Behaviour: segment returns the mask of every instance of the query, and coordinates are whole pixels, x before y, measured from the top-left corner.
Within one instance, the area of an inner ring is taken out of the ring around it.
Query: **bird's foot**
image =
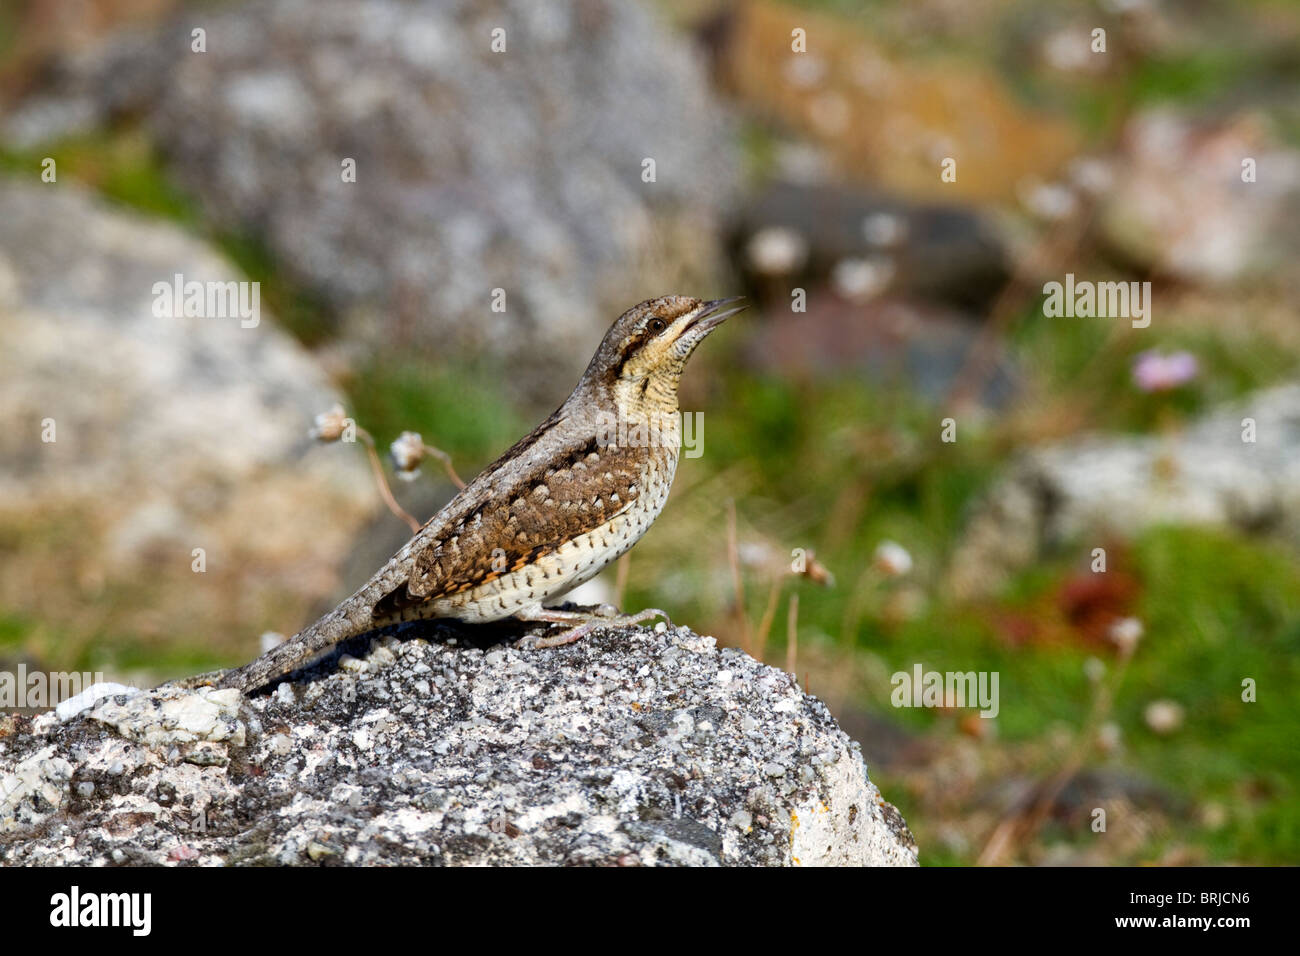
[[[660,616],[671,625],[671,618],[660,609],[648,608],[634,614],[621,615],[613,605],[603,604],[585,611],[567,611],[552,609],[535,609],[529,612],[527,617],[518,615],[524,620],[552,623],[569,623],[573,625],[552,636],[526,636],[515,643],[516,647],[527,649],[553,648],[576,642],[601,627],[622,626],[633,626]]]

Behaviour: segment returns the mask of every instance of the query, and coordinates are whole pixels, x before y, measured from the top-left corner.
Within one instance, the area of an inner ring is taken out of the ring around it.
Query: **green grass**
[[[405,430],[420,432],[425,442],[436,446],[450,454],[457,470],[467,480],[511,445],[532,426],[511,404],[501,386],[503,372],[484,362],[450,364],[413,359],[402,362],[388,361],[363,367],[349,386],[350,409],[359,425],[369,430],[383,447]]]
[[[45,158],[54,159],[58,182],[74,181],[92,186],[103,196],[145,214],[191,226],[197,225],[199,219],[196,207],[165,175],[160,160],[142,129],[126,128],[111,132],[100,132],[70,137],[58,142],[24,150],[0,149],[0,168],[17,177],[26,177],[39,183]]]
[[[110,675],[141,673],[156,675],[179,675],[205,672],[230,664],[229,654],[211,649],[201,634],[169,633],[166,640],[148,640],[132,634],[73,630],[57,627],[23,613],[0,608],[0,657],[14,660],[29,658],[52,670],[104,673]]]
[[[1137,544],[1137,558],[1148,583],[1142,609],[1150,634],[1133,663],[1128,693],[1116,705],[1123,726],[1132,728],[1133,759],[1142,767],[1199,798],[1216,797],[1249,813],[1234,815],[1228,829],[1215,835],[1216,849],[1239,858],[1293,863],[1300,859],[1300,761],[1300,712],[1293,692],[1300,677],[1300,566],[1293,551],[1281,545],[1186,529],[1166,529],[1145,535]],[[1142,691],[1179,700],[1187,710],[1187,723],[1176,741],[1156,737],[1141,725]],[[1242,680],[1256,680],[1257,701],[1242,702]],[[1257,800],[1242,796],[1248,792],[1262,794]]]
[[[1008,344],[1022,368],[1031,370],[1037,387],[1046,395],[1078,394],[1081,401],[1097,407],[1096,427],[1104,430],[1145,433],[1158,428],[1172,416],[1186,418],[1292,377],[1300,365],[1300,357],[1263,335],[1221,336],[1211,329],[1180,327],[1177,315],[1164,315],[1148,329],[1124,331],[1121,318],[1046,318],[1035,308],[1014,325]],[[1145,394],[1135,386],[1131,372],[1139,353],[1148,350],[1167,352],[1186,350],[1196,357],[1199,369],[1196,379],[1184,386],[1165,393]]]
[[[1088,765],[1113,765],[1158,783],[1174,800],[1172,830],[1145,849],[1144,859],[1155,858],[1168,843],[1201,847],[1207,862],[1296,863],[1300,855],[1300,718],[1293,691],[1300,679],[1300,561],[1292,548],[1276,542],[1205,529],[1165,527],[1148,530],[1135,540],[1131,567],[1143,585],[1137,613],[1147,630],[1119,689],[1110,718],[1122,731],[1123,754],[1109,759],[1093,754]],[[1113,655],[1089,646],[1013,648],[1000,641],[978,611],[942,606],[890,637],[872,635],[869,640],[891,669],[909,669],[916,660],[933,670],[996,671],[1000,674],[999,746],[1030,745],[1055,723],[1077,730],[1084,723],[1093,695],[1082,668],[1087,657],[1098,654],[1114,666]],[[1026,571],[1008,590],[1010,606],[1027,606],[1079,563],[1081,548],[1046,566]],[[928,843],[927,816],[911,800],[902,782],[882,773],[880,784],[921,834],[927,864],[974,862]],[[948,719],[920,709],[895,711],[881,698],[864,704],[918,732],[948,733]],[[1172,699],[1183,706],[1186,720],[1178,731],[1163,737],[1147,727],[1143,711],[1156,699]],[[1214,829],[1201,821],[1200,810],[1213,801],[1227,810],[1227,823]],[[1056,830],[1051,837],[1085,846],[1092,834]],[[1243,702],[1243,678],[1257,681],[1257,701]],[[816,604],[800,604],[815,627]]]

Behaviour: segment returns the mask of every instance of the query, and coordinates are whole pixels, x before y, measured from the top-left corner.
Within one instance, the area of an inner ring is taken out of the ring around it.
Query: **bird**
[[[182,686],[213,686],[251,693],[305,666],[342,641],[405,621],[446,619],[475,624],[511,619],[567,626],[560,633],[524,637],[522,645],[537,649],[556,647],[584,638],[602,625],[637,624],[667,614],[653,607],[625,616],[607,606],[575,611],[547,606],[598,573],[637,543],[664,508],[677,466],[681,436],[677,388],[686,363],[700,343],[730,316],[744,309],[739,297],[708,300],[669,294],[641,302],[619,316],[606,333],[571,395],[548,417],[473,479],[352,595],[308,627],[242,667],[187,679]]]

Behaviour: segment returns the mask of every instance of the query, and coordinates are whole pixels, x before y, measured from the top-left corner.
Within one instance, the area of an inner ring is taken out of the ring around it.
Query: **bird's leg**
[[[574,625],[553,636],[545,637],[526,636],[515,643],[517,647],[532,649],[539,649],[561,646],[578,641],[602,626],[632,626],[656,617],[662,617],[671,624],[669,616],[660,609],[648,608],[634,614],[622,615],[612,605],[604,604],[587,611],[567,611],[536,606],[522,610],[515,617],[520,620],[553,623],[568,623]]]

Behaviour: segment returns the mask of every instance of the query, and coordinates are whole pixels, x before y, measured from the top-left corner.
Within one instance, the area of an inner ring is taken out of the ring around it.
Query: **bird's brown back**
[[[675,465],[677,447],[663,443],[617,445],[595,416],[562,408],[508,450],[440,511],[390,563],[392,587],[376,604],[371,614],[377,622],[394,617],[409,608],[462,593],[538,560],[565,542],[604,526],[616,515],[632,506],[643,492],[645,469]]]

